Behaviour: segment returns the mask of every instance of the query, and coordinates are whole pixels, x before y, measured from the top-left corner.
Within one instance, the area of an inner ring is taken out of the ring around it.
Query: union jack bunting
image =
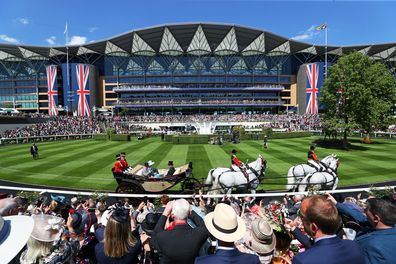
[[[58,115],[57,104],[57,99],[58,93],[56,85],[57,68],[55,65],[51,65],[47,67],[47,74],[48,94],[48,112],[50,116],[56,116]]]
[[[307,80],[306,99],[307,97],[306,104],[306,109],[305,113],[308,114],[317,114],[318,112],[318,98],[317,100],[319,90],[318,89],[317,84],[318,86],[318,81],[319,69],[318,65],[314,63],[310,64],[307,64],[306,67]]]
[[[86,90],[89,77],[89,66],[87,65],[81,64],[77,64],[76,67],[76,72],[78,88],[77,90],[78,100],[78,108],[77,112],[78,116],[91,116],[91,114],[88,101],[86,96],[90,96],[90,91]]]

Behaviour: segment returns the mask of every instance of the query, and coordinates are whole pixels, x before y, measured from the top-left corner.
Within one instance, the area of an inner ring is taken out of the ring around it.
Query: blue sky
[[[249,1],[237,0],[233,1],[221,0],[186,0],[182,1],[170,0],[129,0],[123,1],[113,0],[109,1],[75,0],[43,0],[39,1],[25,0],[6,0],[0,2],[0,43],[51,46],[63,45],[65,41],[64,30],[66,20],[68,24],[70,44],[81,44],[105,39],[132,30],[162,24],[189,22],[217,22],[235,24],[267,30],[282,36],[314,44],[324,44],[324,32],[315,31],[314,27],[326,22],[329,28],[328,35],[328,45],[343,45],[366,44],[396,42],[396,1],[328,1],[324,0],[312,1],[275,1],[261,0]]]

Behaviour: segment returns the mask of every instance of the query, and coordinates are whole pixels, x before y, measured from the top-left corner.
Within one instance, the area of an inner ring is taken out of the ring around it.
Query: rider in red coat
[[[236,166],[240,168],[243,164],[238,158],[236,155],[237,152],[234,148],[231,152],[231,161],[232,165],[231,166],[235,165]]]
[[[322,171],[323,168],[322,167],[318,158],[317,157],[316,153],[314,151],[316,146],[312,145],[311,144],[310,149],[308,152],[308,163],[314,166],[318,171]]]
[[[124,171],[128,169],[129,167],[129,165],[127,161],[126,160],[126,154],[125,152],[121,152],[120,155],[121,159],[120,161],[122,165],[122,170]]]
[[[123,168],[121,161],[121,157],[118,153],[116,156],[116,161],[112,169],[113,175],[116,179],[118,184],[119,182],[120,184],[122,178],[124,177]]]

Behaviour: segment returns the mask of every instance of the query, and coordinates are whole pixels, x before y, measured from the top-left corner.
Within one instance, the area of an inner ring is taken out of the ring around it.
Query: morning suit
[[[360,246],[363,251],[366,262],[366,264],[382,263],[391,264],[396,264],[396,227],[392,228],[386,229],[377,229],[369,233],[359,236],[355,238],[356,243]]]
[[[156,225],[151,239],[152,244],[158,251],[160,255],[160,263],[163,264],[167,263],[172,264],[185,264],[194,263],[195,258],[197,257],[200,249],[208,237],[208,232],[204,224],[204,222],[193,210],[189,217],[195,224],[197,227],[194,229],[186,223],[181,225],[175,225],[172,230],[164,230],[164,228],[167,218],[166,216],[162,215]]]
[[[231,250],[226,250],[218,249],[214,255],[211,255],[199,257],[195,260],[195,264],[223,264],[221,263],[228,264],[260,264],[260,260],[259,260],[258,256],[252,254],[242,253],[238,250],[237,249]]]
[[[359,247],[354,241],[348,240],[342,240],[336,236],[331,238],[326,238],[315,242],[313,246],[306,251],[300,254],[293,258],[293,264],[298,264],[302,263],[307,264],[318,264],[316,263],[325,264],[365,264],[363,253]]]

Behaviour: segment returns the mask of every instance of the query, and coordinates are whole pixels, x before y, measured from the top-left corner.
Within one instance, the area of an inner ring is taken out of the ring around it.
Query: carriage
[[[192,170],[192,163],[191,163],[175,168],[175,173],[171,176],[166,176],[168,169],[159,169],[157,174],[165,176],[160,177],[146,177],[142,175],[144,165],[137,164],[130,172],[122,177],[113,176],[117,179],[118,185],[115,192],[120,193],[143,194],[153,193],[151,194],[162,193],[171,188],[177,184],[181,182],[181,193],[190,193],[197,192],[201,186],[201,184],[198,180],[193,177]]]

